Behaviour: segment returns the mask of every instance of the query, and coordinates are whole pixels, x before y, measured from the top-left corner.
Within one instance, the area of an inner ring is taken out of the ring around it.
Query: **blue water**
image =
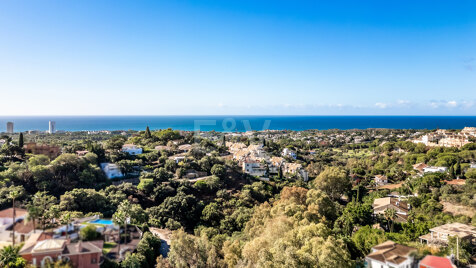
[[[476,116],[0,116],[0,132],[6,132],[6,121],[14,122],[14,132],[32,130],[48,130],[48,120],[55,121],[57,130],[73,131],[90,130],[143,130],[148,126],[152,129],[160,129],[171,128],[179,130],[194,130],[199,129],[203,131],[241,131],[270,129],[281,130],[285,129],[296,130],[317,129],[321,130],[330,129],[349,129],[384,128],[407,129],[434,129],[438,128],[459,129],[468,126],[476,126]],[[265,122],[269,122],[267,128]]]
[[[95,219],[97,220],[90,221],[90,223],[95,224],[109,225],[113,225],[113,221],[111,220],[99,219]]]

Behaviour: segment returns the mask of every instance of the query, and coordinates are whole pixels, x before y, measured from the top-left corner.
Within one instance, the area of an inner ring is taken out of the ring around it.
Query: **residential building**
[[[178,150],[184,153],[185,153],[189,152],[192,148],[192,145],[190,144],[183,144],[178,146]]]
[[[160,146],[156,146],[155,149],[155,150],[160,151],[171,151],[172,149],[171,147],[163,145],[158,145]]]
[[[474,241],[476,237],[476,227],[470,225],[454,222],[455,223],[450,223],[436,227],[430,229],[430,233],[419,237],[420,238],[420,242],[438,246],[443,245],[447,245],[450,236],[455,236],[462,240],[468,240],[471,244],[476,245],[476,241]]]
[[[388,184],[388,180],[387,176],[383,175],[377,175],[374,177],[375,185],[380,186],[382,186]]]
[[[476,163],[471,163],[470,166],[470,168],[476,168]]]
[[[39,144],[32,142],[25,144],[24,147],[26,153],[31,154],[39,155],[39,154],[48,156],[50,159],[54,159],[60,155],[60,147],[46,144]]]
[[[416,248],[406,246],[396,243],[392,241],[387,241],[383,243],[373,247],[370,254],[365,257],[369,268],[408,268],[413,267],[415,261],[412,253],[418,252]]]
[[[456,265],[453,264],[450,259],[443,257],[436,256],[430,255],[426,255],[420,262],[418,266],[420,268],[456,268]]]
[[[410,205],[403,201],[401,201],[397,198],[389,197],[385,197],[383,198],[379,198],[375,199],[373,203],[374,215],[384,215],[386,210],[390,209],[394,209],[396,212],[396,219],[395,221],[400,223],[402,222],[406,222],[408,218],[408,214],[410,209]]]
[[[254,176],[265,176],[267,172],[266,171],[266,167],[261,164],[260,162],[253,160],[244,160],[242,164],[242,169],[244,173]]]
[[[282,167],[282,170],[285,175],[288,174],[293,174],[299,177],[304,181],[308,181],[308,175],[307,171],[303,168],[301,164],[297,163],[284,163]]]
[[[19,253],[28,263],[34,267],[43,267],[50,263],[60,260],[67,260],[71,262],[73,267],[82,268],[99,268],[102,261],[102,252],[104,241],[100,240],[87,242],[81,241],[75,243],[71,243],[67,240],[63,239],[44,239],[43,241],[42,233],[38,233],[31,236],[24,244]]]
[[[143,150],[142,148],[137,146],[133,144],[124,144],[122,148],[122,152],[129,153],[127,154],[133,155],[137,155],[142,154]]]
[[[117,164],[111,163],[101,163],[100,165],[107,178],[110,179],[123,177],[124,175]]]
[[[423,172],[426,173],[433,173],[438,172],[443,173],[448,171],[448,168],[446,167],[438,167],[432,166],[428,166],[424,168],[423,167]]]
[[[13,208],[9,208],[0,211],[0,241],[3,242],[12,242],[12,229],[14,225],[13,218]],[[15,208],[15,224],[22,222],[26,219],[27,215],[28,215],[27,210],[19,208]],[[16,234],[16,241],[21,241],[21,236],[20,234]],[[17,228],[14,229],[17,230]]]
[[[0,147],[2,147],[7,141],[4,139],[0,139]]]
[[[424,172],[424,169],[428,167],[429,166],[424,163],[418,163],[414,165],[413,164],[413,169],[418,171],[420,172]]]
[[[54,121],[49,121],[49,128],[48,133],[52,134],[56,133],[56,122]]]
[[[14,133],[14,123],[12,122],[7,122],[6,127],[7,125],[7,133],[12,134]]]
[[[292,150],[288,148],[284,148],[282,152],[282,156],[287,157],[291,157],[289,158],[296,159],[297,157],[297,153]]]

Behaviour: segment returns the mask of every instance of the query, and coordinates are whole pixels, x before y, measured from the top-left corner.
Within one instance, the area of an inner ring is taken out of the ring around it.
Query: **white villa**
[[[123,152],[127,153],[131,155],[135,155],[142,154],[143,150],[142,148],[137,146],[133,144],[124,144],[122,148],[122,152]]]
[[[431,173],[440,172],[442,173],[447,172],[448,168],[446,167],[440,167],[428,166],[424,168],[423,167],[423,172],[426,173]]]
[[[406,268],[413,267],[415,261],[412,253],[417,252],[416,248],[406,246],[396,243],[392,241],[387,241],[383,243],[373,247],[370,254],[365,257],[369,268]]]
[[[107,178],[110,179],[123,177],[124,175],[121,171],[118,165],[113,163],[101,163],[100,165]]]

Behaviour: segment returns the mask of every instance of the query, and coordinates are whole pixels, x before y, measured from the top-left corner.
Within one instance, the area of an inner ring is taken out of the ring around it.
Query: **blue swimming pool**
[[[90,223],[95,224],[108,225],[112,225],[114,224],[112,220],[101,219],[98,219],[90,221]]]

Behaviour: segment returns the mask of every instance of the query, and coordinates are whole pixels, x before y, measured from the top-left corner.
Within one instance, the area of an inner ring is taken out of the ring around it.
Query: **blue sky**
[[[0,2],[0,115],[112,115],[277,114],[324,115],[335,114],[408,115],[476,115],[476,1],[263,1],[253,0],[157,1],[83,0],[79,1],[49,0],[9,0]]]

